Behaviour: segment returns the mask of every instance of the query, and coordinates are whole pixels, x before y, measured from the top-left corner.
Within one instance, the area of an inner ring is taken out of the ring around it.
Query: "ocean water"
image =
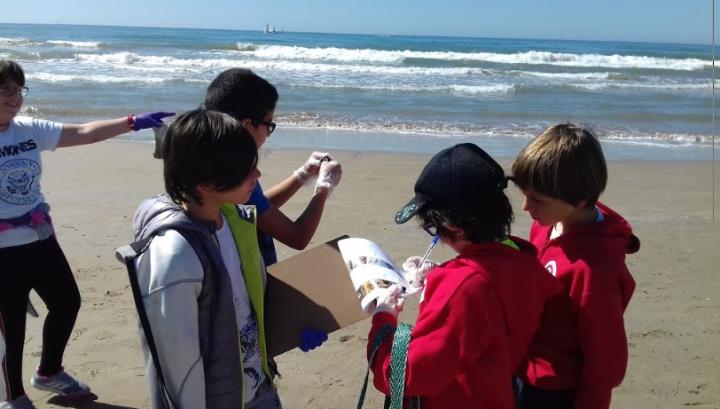
[[[30,91],[22,114],[68,122],[76,122],[154,110],[185,111],[201,104],[207,84],[221,71],[233,67],[248,67],[275,84],[281,96],[275,117],[279,127],[268,142],[268,148],[339,149],[417,153],[430,153],[456,142],[473,141],[499,156],[512,156],[533,137],[553,122],[574,121],[592,126],[603,142],[608,157],[618,159],[708,159],[712,158],[711,94],[711,46],[705,45],[439,37],[296,33],[265,34],[260,26],[257,31],[0,24],[0,58],[14,59],[24,66]],[[124,138],[150,142],[153,135],[142,131]]]

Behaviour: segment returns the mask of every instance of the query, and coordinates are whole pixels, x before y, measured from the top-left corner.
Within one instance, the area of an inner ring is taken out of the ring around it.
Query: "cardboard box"
[[[300,346],[302,329],[311,328],[329,333],[369,317],[362,310],[348,272],[336,243],[347,236],[343,236],[267,267],[268,277],[265,322],[269,357],[273,357]]]

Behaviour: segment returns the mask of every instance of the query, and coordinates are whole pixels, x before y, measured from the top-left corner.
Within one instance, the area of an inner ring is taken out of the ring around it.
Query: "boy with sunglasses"
[[[327,153],[313,152],[306,162],[289,177],[266,191],[258,183],[248,203],[256,206],[258,213],[259,241],[265,264],[270,265],[277,261],[273,238],[295,249],[302,250],[308,245],[318,226],[328,197],[343,175],[341,165]],[[220,73],[208,87],[204,104],[207,108],[227,113],[238,119],[254,138],[258,149],[264,144],[276,127],[273,118],[276,105],[279,97],[276,88],[266,80],[248,69],[234,68]],[[288,218],[280,209],[303,185],[317,176],[314,193],[302,214],[295,221]]]
[[[395,214],[395,223],[405,223],[416,215],[422,227],[439,236],[441,241],[458,253],[457,257],[434,268],[428,274],[420,302],[418,316],[409,340],[404,390],[405,397],[419,397],[421,408],[492,408],[511,409],[515,407],[511,383],[512,375],[521,361],[526,348],[538,326],[545,301],[560,290],[559,286],[537,261],[534,247],[526,241],[510,235],[510,225],[513,215],[510,203],[504,192],[507,182],[502,168],[485,152],[474,144],[464,143],[444,150],[433,157],[423,170],[415,185],[415,197]],[[399,287],[391,286],[377,302],[368,339],[368,356],[372,356],[372,346],[379,331],[386,325],[397,327],[397,317],[402,308]],[[376,388],[387,395],[390,391],[392,334],[381,343],[371,364]]]

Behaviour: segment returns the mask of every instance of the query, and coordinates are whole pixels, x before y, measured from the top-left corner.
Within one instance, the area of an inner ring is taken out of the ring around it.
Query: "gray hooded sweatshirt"
[[[151,408],[188,408],[237,409],[243,407],[243,378],[240,347],[230,280],[214,235],[214,225],[191,218],[164,194],[145,200],[137,210],[133,223],[133,230],[136,243],[119,249],[117,254],[128,267],[141,325],[141,341],[145,357]],[[153,357],[157,357],[158,366]]]

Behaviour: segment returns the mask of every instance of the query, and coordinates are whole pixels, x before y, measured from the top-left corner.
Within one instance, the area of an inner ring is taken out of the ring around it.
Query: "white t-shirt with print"
[[[244,281],[240,258],[233,236],[226,218],[223,215],[223,225],[216,233],[224,262],[230,276],[241,348],[244,376],[245,402],[250,401],[255,395],[258,388],[265,380],[265,376],[262,370],[261,357],[261,352],[259,344],[259,331],[256,317],[253,311]]]
[[[41,151],[53,150],[57,147],[62,130],[63,124],[49,121],[24,117],[16,117],[10,123],[8,129],[0,133],[0,219],[10,219],[22,216],[46,200],[41,191],[40,181],[42,172]],[[0,248],[26,244],[36,241],[40,238],[34,229],[27,227],[18,227],[0,233]]]

